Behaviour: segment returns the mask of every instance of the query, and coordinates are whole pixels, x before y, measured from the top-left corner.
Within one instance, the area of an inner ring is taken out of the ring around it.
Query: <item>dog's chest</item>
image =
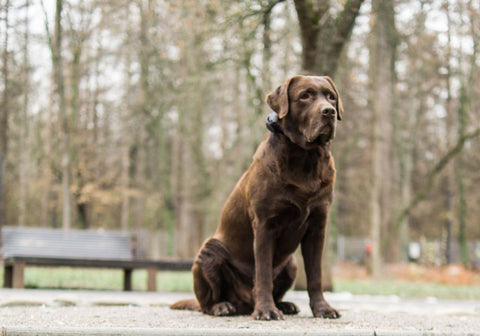
[[[335,171],[332,165],[329,165],[321,169],[307,173],[298,172],[287,174],[281,184],[283,191],[283,197],[298,207],[307,209],[313,204],[320,202],[326,198],[328,199],[332,190],[335,175]]]
[[[282,192],[277,195],[282,200],[277,203],[279,207],[273,211],[277,214],[275,222],[277,229],[277,237],[280,246],[284,246],[286,250],[296,249],[296,248],[310,225],[322,225],[321,220],[327,213],[333,197],[333,184],[331,180],[325,181],[319,178],[312,180],[305,180],[298,183],[294,183],[283,185]]]
[[[310,156],[290,158],[284,162],[283,169],[281,169],[279,173],[281,184],[283,184],[287,192],[297,195],[301,198],[308,200],[314,199],[325,188],[334,183],[335,173],[333,158],[329,155],[322,157],[315,155],[310,155]]]
[[[317,211],[318,206],[315,204],[304,203],[306,204],[295,203],[287,203],[278,214],[275,220],[270,224],[274,232],[276,251],[276,260],[283,260],[283,257],[292,253],[296,250],[301,241],[308,229],[312,225],[318,225],[314,215]]]
[[[309,190],[292,185],[288,185],[284,187],[284,192],[277,196],[282,199],[277,203],[278,207],[273,211],[276,215],[275,221],[279,232],[279,236],[294,236],[298,232],[301,236],[307,227],[307,222],[315,217],[319,212],[323,213],[327,211],[332,198],[332,189],[331,185],[321,187]]]

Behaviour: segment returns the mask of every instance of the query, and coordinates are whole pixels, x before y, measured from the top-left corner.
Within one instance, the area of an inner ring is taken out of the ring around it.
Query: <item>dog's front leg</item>
[[[252,317],[258,320],[276,320],[283,319],[282,312],[276,308],[273,297],[273,253],[274,243],[271,234],[266,230],[265,225],[256,225],[256,230],[254,230],[254,246],[255,268],[254,296],[255,300],[255,308]]]
[[[325,239],[328,209],[322,209],[313,213],[308,224],[309,228],[304,237],[301,244],[302,253],[304,260],[305,270],[307,278],[307,287],[310,299],[310,306],[315,317],[332,318],[340,318],[340,313],[329,305],[324,298],[322,284],[322,257]]]

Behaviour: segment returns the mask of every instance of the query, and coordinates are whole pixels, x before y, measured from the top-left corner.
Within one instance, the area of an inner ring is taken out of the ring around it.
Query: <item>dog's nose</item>
[[[326,117],[335,117],[336,115],[336,109],[331,106],[323,106],[321,110],[322,115]]]

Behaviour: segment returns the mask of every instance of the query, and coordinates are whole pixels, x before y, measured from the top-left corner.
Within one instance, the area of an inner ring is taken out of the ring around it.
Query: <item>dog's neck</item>
[[[276,148],[281,148],[281,152],[287,155],[297,157],[303,157],[308,158],[315,157],[328,158],[330,154],[331,139],[320,144],[310,149],[306,149],[297,144],[293,141],[283,132],[273,132],[267,137],[267,141],[271,147]]]
[[[266,167],[274,174],[282,175],[286,173],[291,176],[293,172],[303,172],[298,176],[309,176],[313,178],[318,178],[324,173],[319,170],[326,166],[331,157],[330,150],[330,143],[331,141],[308,150],[305,149],[292,142],[286,135],[277,133],[270,133],[265,141],[259,149],[256,156],[259,159],[264,161]]]
[[[296,146],[305,151],[310,153],[312,150],[316,153],[318,148],[324,148],[328,154],[330,151],[330,146],[331,142],[334,137],[334,130],[333,135],[329,135],[323,138],[319,144],[318,142],[318,146],[308,150],[297,144],[294,139],[291,139],[283,129],[277,122],[276,113],[272,113],[267,116],[266,125],[267,129],[275,136],[286,141],[287,144],[290,143],[295,146]],[[270,116],[275,115],[274,118]],[[319,136],[322,137],[322,135]]]

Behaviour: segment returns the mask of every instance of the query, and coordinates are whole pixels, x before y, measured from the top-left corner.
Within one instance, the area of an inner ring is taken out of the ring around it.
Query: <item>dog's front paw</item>
[[[264,305],[266,306],[262,306],[256,307],[252,315],[254,319],[259,320],[279,320],[283,319],[283,315],[282,312],[273,305]]]
[[[329,304],[324,301],[321,301],[311,306],[314,317],[316,317],[334,319],[341,317],[340,313],[329,305]]]

